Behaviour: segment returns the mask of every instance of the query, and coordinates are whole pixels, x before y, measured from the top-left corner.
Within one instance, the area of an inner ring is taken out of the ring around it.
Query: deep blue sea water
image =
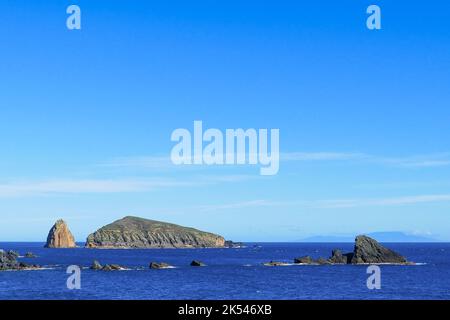
[[[409,266],[381,265],[381,290],[369,290],[366,285],[366,266],[304,266],[266,267],[261,264],[271,260],[291,262],[294,257],[305,255],[328,257],[335,247],[351,252],[354,244],[318,243],[271,243],[247,244],[247,248],[237,249],[164,249],[130,250],[60,249],[43,249],[43,243],[0,243],[0,248],[17,250],[22,254],[30,250],[39,256],[34,259],[19,259],[25,262],[45,266],[51,269],[30,271],[0,271],[0,299],[270,299],[450,299],[450,243],[406,244],[384,244],[421,265]],[[89,267],[95,258],[103,264],[114,263],[128,267],[132,270],[109,272],[82,269],[80,290],[68,290],[66,284],[67,276],[66,269],[69,264]],[[175,269],[151,270],[147,267],[150,261],[162,261],[174,265]],[[206,263],[207,267],[189,267],[190,263],[194,258]]]

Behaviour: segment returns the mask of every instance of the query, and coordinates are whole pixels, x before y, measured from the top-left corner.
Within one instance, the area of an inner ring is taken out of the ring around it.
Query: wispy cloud
[[[439,195],[421,195],[398,197],[385,198],[367,199],[352,199],[334,200],[318,201],[315,206],[318,208],[349,208],[360,207],[383,206],[395,206],[425,203],[450,202],[450,194],[441,194]]]
[[[85,180],[54,180],[38,181],[16,182],[0,184],[0,197],[11,197],[41,195],[62,194],[104,193],[137,192],[150,191],[158,188],[177,187],[182,187],[191,186],[198,183],[165,179],[153,179],[149,180],[139,179],[129,179],[103,180],[87,179]]]
[[[385,156],[374,155],[365,153],[351,152],[292,152],[288,153],[283,153],[279,156],[282,161],[313,162],[346,162],[383,165],[408,168],[420,168],[433,167],[450,166],[450,153],[440,153],[424,155],[405,156],[401,157]]]
[[[141,168],[152,169],[160,169],[174,167],[170,159],[170,157],[166,156],[138,156],[136,157],[119,157],[100,164],[100,166],[107,167],[116,167],[120,168],[127,167]]]
[[[384,162],[384,163],[396,166],[407,168],[422,168],[435,167],[450,166],[450,159],[446,159],[444,155],[432,155],[427,157],[425,156],[412,157],[402,158],[380,158],[380,162]]]
[[[158,178],[136,179],[60,179],[33,181],[19,181],[0,184],[0,197],[11,197],[36,196],[66,194],[110,193],[124,193],[147,192],[159,189],[210,186],[225,183],[241,182],[250,179],[255,179],[255,177],[246,175],[209,175],[207,176],[198,175],[182,178]]]
[[[288,153],[280,153],[280,161],[333,161],[340,160],[338,161],[347,160],[354,160],[367,159],[371,157],[367,154],[361,153],[351,153],[329,152],[292,152]]]

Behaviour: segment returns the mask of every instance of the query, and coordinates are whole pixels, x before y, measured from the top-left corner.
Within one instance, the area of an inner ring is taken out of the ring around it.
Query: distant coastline
[[[449,241],[441,241],[434,238],[425,236],[410,234],[398,231],[392,231],[388,232],[377,232],[367,233],[368,236],[375,239],[380,242],[401,243],[444,243]],[[333,236],[319,235],[317,236],[313,236],[302,239],[294,242],[319,243],[349,243],[354,241],[354,237],[345,235],[341,236]]]

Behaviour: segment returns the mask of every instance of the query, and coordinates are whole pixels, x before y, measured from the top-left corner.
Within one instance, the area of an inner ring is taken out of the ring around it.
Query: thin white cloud
[[[449,166],[450,164],[450,160],[428,159],[427,159],[405,158],[407,159],[385,159],[386,163],[395,165],[407,168],[419,168],[436,167]]]
[[[222,175],[200,176],[196,176],[186,177],[182,179],[167,178],[129,179],[61,179],[35,181],[23,181],[6,183],[0,184],[0,198],[14,197],[37,196],[69,194],[110,193],[124,193],[147,192],[159,189],[171,188],[196,187],[209,186],[224,183],[228,183],[239,182],[254,178],[256,177],[245,175]]]
[[[372,206],[389,206],[404,205],[424,203],[449,202],[450,200],[450,194],[442,194],[440,195],[421,195],[400,197],[386,198],[378,199],[354,200],[348,203],[349,207]]]
[[[385,206],[396,206],[416,204],[427,203],[450,202],[450,194],[437,194],[433,195],[421,195],[407,196],[384,198],[376,198],[354,199],[347,199],[325,200],[313,201],[309,203],[310,207],[326,209],[349,208],[362,207]]]
[[[315,162],[315,161],[328,162],[332,161],[337,162],[343,162],[348,161],[353,163],[356,162],[391,166],[409,168],[422,168],[433,167],[450,166],[450,153],[439,153],[433,154],[398,157],[394,157],[380,156],[363,153],[353,152],[292,152],[288,153],[283,153],[279,156],[282,161]]]
[[[60,194],[74,194],[97,193],[113,193],[138,192],[151,191],[159,188],[176,187],[183,187],[196,185],[200,182],[177,181],[165,179],[142,180],[144,179],[101,180],[87,179],[85,180],[53,180],[41,181],[19,182],[0,184],[0,197],[15,197]]]
[[[370,156],[363,153],[351,153],[329,152],[292,152],[288,153],[280,153],[280,160],[285,161],[329,161],[340,160],[338,161],[347,160],[357,160],[370,158]]]
[[[113,159],[104,163],[100,164],[100,166],[107,167],[120,167],[118,168],[127,167],[141,168],[152,169],[156,169],[169,168],[174,166],[168,156],[140,156],[136,157],[121,157]]]

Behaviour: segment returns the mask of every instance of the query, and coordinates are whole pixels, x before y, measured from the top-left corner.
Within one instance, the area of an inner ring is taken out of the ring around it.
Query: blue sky
[[[449,137],[450,101],[450,33],[448,1],[216,1],[54,1],[17,1],[0,2],[0,241],[43,241],[55,219],[66,218],[77,240],[83,242],[90,231],[129,214],[191,226],[221,234],[230,239],[250,241],[291,241],[314,235],[335,235],[396,230],[450,240],[450,141]],[[177,128],[192,128],[194,120],[202,120],[206,128],[279,128],[282,159],[278,176],[262,177],[256,167],[172,167],[167,158],[173,145],[169,135]],[[374,2],[382,9],[382,30],[372,32],[366,28],[366,7]],[[66,8],[71,4],[79,5],[82,12],[82,30],[69,31],[66,27]]]

